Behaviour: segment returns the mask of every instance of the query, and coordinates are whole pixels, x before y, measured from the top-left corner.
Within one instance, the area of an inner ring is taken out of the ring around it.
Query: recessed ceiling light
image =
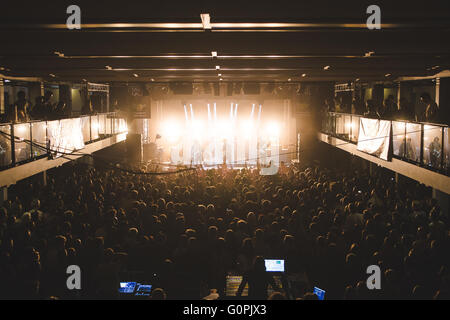
[[[434,66],[430,69],[434,70],[440,68],[440,66],[436,65],[438,66]]]
[[[112,70],[112,67],[110,66],[106,66],[104,67],[108,70]]]
[[[220,73],[217,75],[220,77],[223,75]]]
[[[358,78],[355,79],[356,83],[357,82],[361,80]]]
[[[329,70],[330,68],[329,64],[328,66],[326,66],[322,69],[326,70]]]
[[[217,56],[217,51],[212,51],[211,54],[213,58],[216,58]]]
[[[288,81],[291,81],[291,78],[288,78]]]
[[[212,29],[210,21],[210,14],[208,13],[204,13],[206,14],[200,14],[201,19],[202,21],[203,29],[207,30],[211,30]]]
[[[133,74],[133,76],[137,78],[138,76],[139,78],[138,74]]]
[[[152,82],[156,80],[152,78],[151,79]]]
[[[223,81],[222,77],[221,79],[220,77],[220,81]]]
[[[302,73],[302,77],[306,77],[308,75],[304,73],[303,75]]]
[[[218,64],[216,67],[216,70],[220,70],[220,66]]]
[[[370,51],[364,54],[366,55],[363,57],[370,57],[376,53],[374,51]]]
[[[386,77],[390,77],[391,75],[392,74],[388,73],[384,76]]]
[[[52,78],[56,77],[55,74],[49,74],[49,76],[54,77]]]

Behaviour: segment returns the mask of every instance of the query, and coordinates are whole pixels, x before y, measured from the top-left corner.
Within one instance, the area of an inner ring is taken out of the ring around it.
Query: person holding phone
[[[241,296],[242,292],[248,282],[248,298],[258,300],[267,300],[268,295],[267,292],[268,285],[270,284],[275,291],[279,290],[272,275],[267,272],[266,273],[264,257],[260,256],[256,256],[253,263],[253,267],[251,269],[244,273],[243,278],[239,287],[237,291],[237,296]]]

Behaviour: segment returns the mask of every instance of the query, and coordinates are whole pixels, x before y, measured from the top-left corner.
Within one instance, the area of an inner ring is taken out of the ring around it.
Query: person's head
[[[254,271],[263,272],[265,272],[265,261],[263,257],[261,256],[256,256],[253,263],[253,267]]]
[[[303,299],[304,300],[319,300],[317,295],[311,292],[308,292],[304,294]]]
[[[276,291],[272,293],[268,298],[268,300],[286,300],[286,296],[283,293]]]
[[[366,109],[367,111],[371,111],[373,110],[375,105],[374,104],[373,100],[370,99],[366,101]]]
[[[26,96],[25,92],[21,90],[21,92],[20,90],[17,94],[17,98],[20,100],[24,100]]]
[[[44,100],[47,101],[51,100],[52,96],[53,98],[53,94],[52,92],[48,90],[48,91],[45,92],[44,96]]]
[[[420,98],[421,102],[425,103],[429,103],[431,101],[431,97],[429,93],[425,92],[423,92],[420,96]]]
[[[157,288],[153,290],[150,296],[150,299],[153,300],[166,300],[167,297],[165,291],[161,288]]]

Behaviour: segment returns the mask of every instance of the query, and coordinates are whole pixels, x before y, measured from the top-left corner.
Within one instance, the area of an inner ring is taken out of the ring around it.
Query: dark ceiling
[[[153,81],[225,81],[290,81],[369,80],[393,79],[398,76],[431,75],[450,67],[450,1],[421,1],[416,4],[411,1],[308,1],[280,0],[267,2],[243,0],[239,1],[118,1],[91,1],[8,1],[0,4],[0,68],[0,73],[16,76],[35,76],[64,81]],[[75,3],[81,7],[82,30],[69,30],[63,27],[67,18],[66,7]],[[365,25],[367,17],[366,10],[370,4],[377,4],[381,7],[382,30],[368,30]],[[212,30],[203,30],[200,13],[210,13]],[[217,51],[217,58],[212,57],[211,51]],[[369,58],[364,56],[369,52],[373,52]],[[61,52],[64,57],[54,53]]]

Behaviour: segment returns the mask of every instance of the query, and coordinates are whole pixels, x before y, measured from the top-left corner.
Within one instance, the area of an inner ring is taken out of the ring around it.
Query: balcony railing
[[[47,147],[50,137],[50,132],[49,127],[70,126],[76,121],[81,121],[81,128],[84,145],[121,133],[126,132],[127,128],[126,120],[122,118],[118,118],[116,113],[103,113],[101,114],[66,119],[45,121],[33,121],[15,124],[9,123],[0,124],[0,170],[2,170],[44,157],[48,156],[50,151]],[[64,134],[61,134],[61,138],[64,139]]]
[[[422,167],[448,175],[450,171],[450,144],[449,140],[450,136],[449,127],[446,125],[405,121],[397,121],[391,120],[392,130],[392,156],[398,159],[412,163]],[[341,113],[329,112],[322,118],[322,132],[350,143],[356,144],[358,139],[361,115]]]

